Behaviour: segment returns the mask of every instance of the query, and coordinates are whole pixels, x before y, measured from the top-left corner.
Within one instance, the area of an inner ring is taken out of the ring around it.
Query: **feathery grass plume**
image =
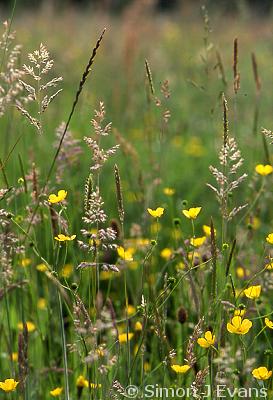
[[[273,134],[271,131],[264,128],[263,127],[261,134],[262,132],[262,139],[264,151],[264,155],[266,164],[272,165],[271,164],[271,160],[270,153],[268,145],[266,138],[272,139],[273,138]],[[270,142],[271,145],[273,142]]]
[[[124,213],[123,199],[121,183],[120,175],[118,166],[115,163],[114,170],[115,179],[116,187],[116,194],[117,198],[118,208],[119,217],[121,225],[123,225],[124,221],[124,217],[125,211]]]
[[[84,208],[85,212],[88,212],[90,210],[91,196],[91,195],[93,191],[93,181],[92,174],[89,174],[88,178],[86,180],[85,187],[84,204]]]
[[[206,367],[205,369],[198,371],[193,382],[190,387],[191,393],[192,398],[196,399],[201,400],[204,398],[203,395],[203,388],[205,381],[207,374],[208,376],[209,371],[209,367]]]
[[[0,209],[0,263],[1,267],[0,272],[1,281],[3,286],[8,287],[12,280],[14,272],[13,266],[13,262],[16,254],[22,254],[24,251],[24,247],[20,245],[19,238],[11,231],[11,227],[13,215],[9,212],[4,210],[5,209]]]
[[[93,49],[92,54],[87,64],[83,74],[80,81],[79,86],[74,99],[71,110],[69,114],[68,118],[57,149],[49,169],[45,183],[42,189],[42,193],[44,193],[54,168],[56,161],[61,150],[62,146],[64,140],[69,126],[81,93],[82,91],[88,76],[90,74],[97,52],[97,51],[100,46],[103,36],[105,32],[105,28],[97,41],[97,43]],[[40,203],[38,201],[32,211],[31,209],[31,214],[26,232],[25,240],[26,240],[32,225],[33,225],[38,218],[36,217],[39,207]]]
[[[28,101],[37,103],[37,112],[35,117],[30,114],[20,103],[17,103],[17,108],[29,121],[37,129],[38,133],[42,133],[42,115],[47,109],[50,104],[62,90],[62,89],[55,90],[55,89],[63,79],[62,77],[55,77],[49,80],[46,80],[47,75],[49,74],[53,66],[54,62],[50,57],[50,55],[46,47],[41,42],[39,49],[27,55],[30,62],[29,66],[24,63],[23,68],[24,72],[34,81],[33,86],[25,81],[20,79],[21,84],[27,93],[27,97]],[[47,94],[48,90],[50,91],[54,88],[54,92]]]
[[[227,83],[225,71],[222,59],[221,54],[217,49],[216,51],[217,67],[218,67],[220,74],[221,79],[225,87],[227,84]]]
[[[4,115],[8,106],[15,104],[16,100],[19,103],[27,102],[27,98],[22,95],[23,87],[22,83],[20,81],[24,75],[24,71],[18,68],[19,60],[21,55],[22,45],[17,45],[13,46],[13,42],[15,39],[15,32],[10,32],[10,24],[7,20],[3,23],[4,27],[4,31],[0,40],[0,50],[2,57],[0,75],[0,118]]]
[[[240,186],[243,181],[247,178],[247,174],[238,175],[238,170],[243,164],[244,159],[242,158],[240,150],[239,150],[235,139],[229,136],[228,130],[227,103],[225,98],[223,95],[223,124],[224,128],[223,135],[223,145],[219,153],[219,161],[222,168],[222,171],[213,166],[208,167],[217,182],[217,188],[210,184],[207,184],[216,194],[217,199],[221,206],[221,213],[225,221],[231,220],[240,211],[248,205],[246,204],[229,209],[228,199],[231,193]]]
[[[85,336],[90,335],[95,333],[95,329],[91,320],[88,312],[83,302],[79,296],[75,294],[75,301],[73,305],[73,311],[74,319],[73,319],[75,330],[80,336]]]
[[[28,331],[27,324],[23,322],[23,332],[19,333],[18,340],[18,365],[19,373],[20,391],[23,392],[25,388],[27,378],[28,374]]]
[[[192,368],[195,364],[197,359],[194,350],[194,348],[198,338],[199,338],[202,332],[202,328],[204,321],[204,317],[202,317],[194,327],[194,329],[192,335],[190,335],[187,346],[186,351],[186,356],[185,360],[189,366],[190,365]]]
[[[4,199],[7,194],[11,191],[11,187],[10,189],[0,189],[0,201]]]
[[[105,117],[105,110],[103,102],[100,102],[99,111],[95,110],[95,118],[91,119],[91,124],[92,124],[96,135],[98,136],[98,140],[94,139],[90,137],[84,137],[84,140],[90,148],[92,152],[92,160],[93,164],[90,168],[91,171],[96,171],[101,169],[110,156],[114,155],[116,151],[119,147],[119,145],[116,145],[106,150],[100,147],[100,143],[99,136],[108,136],[111,130],[111,123],[105,124],[107,125],[102,125]]]
[[[238,38],[236,38],[234,39],[233,58],[233,76],[234,80],[233,84],[235,95],[239,91],[240,87],[240,74],[238,70]]]
[[[109,392],[110,398],[112,400],[116,400],[120,399],[120,395],[123,396],[127,396],[126,390],[121,384],[119,381],[116,380],[112,382],[112,385]]]
[[[64,175],[65,171],[69,171],[71,174],[71,168],[78,163],[78,157],[82,154],[82,150],[80,146],[80,140],[74,138],[72,132],[69,130],[67,130],[66,135],[63,141],[63,144],[57,158],[56,179],[57,183],[61,183]],[[65,122],[62,122],[56,130],[56,136],[57,140],[54,144],[54,148],[58,148],[61,138],[65,128]]]
[[[97,265],[101,265],[103,269],[117,271],[117,267],[114,265],[106,263],[98,263],[97,255],[102,251],[115,250],[117,246],[113,243],[116,239],[117,233],[111,226],[106,228],[102,227],[106,222],[108,218],[103,208],[104,203],[100,194],[99,179],[99,175],[102,168],[106,161],[113,155],[120,146],[116,145],[106,150],[101,147],[101,140],[104,136],[108,136],[111,131],[111,123],[104,124],[105,114],[105,110],[104,105],[101,101],[99,105],[99,110],[95,110],[95,115],[91,122],[95,134],[95,138],[88,137],[84,137],[84,140],[90,148],[92,152],[92,163],[90,169],[92,173],[87,180],[85,187],[85,196],[84,203],[85,211],[83,219],[84,223],[89,226],[89,229],[82,229],[80,233],[88,239],[88,242],[78,241],[79,246],[84,250],[93,253],[94,258],[96,258],[96,262],[83,262],[79,264],[78,268],[83,268],[94,267]],[[94,232],[90,234],[90,229],[93,225]]]
[[[273,144],[273,131],[269,130],[265,128],[262,128],[262,134],[266,137],[271,140],[270,144]]]

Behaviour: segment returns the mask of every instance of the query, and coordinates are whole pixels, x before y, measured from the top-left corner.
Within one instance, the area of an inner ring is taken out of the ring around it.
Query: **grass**
[[[265,323],[265,318],[271,318],[272,277],[267,265],[271,263],[271,191],[272,175],[254,167],[272,162],[270,139],[262,135],[262,126],[270,130],[272,76],[270,62],[272,44],[270,18],[263,20],[253,19],[246,12],[234,19],[191,9],[187,15],[155,15],[136,3],[120,16],[77,12],[71,9],[57,15],[49,7],[33,14],[28,11],[14,17],[11,31],[16,28],[17,36],[12,42],[24,45],[17,64],[30,64],[27,55],[44,44],[55,62],[44,77],[45,81],[62,76],[57,88],[46,87],[51,96],[60,86],[63,90],[41,115],[41,83],[25,75],[20,78],[35,88],[36,100],[20,105],[43,127],[37,130],[17,109],[13,97],[0,120],[1,135],[0,218],[1,231],[0,252],[1,256],[0,325],[1,360],[0,381],[13,377],[19,383],[14,391],[1,390],[0,397],[14,399],[61,398],[65,399],[144,398],[167,398],[180,387],[175,397],[183,397],[181,388],[195,389],[196,398],[203,399],[202,390],[211,392],[206,398],[219,399],[219,384],[224,385],[226,397],[236,399],[272,396],[272,377],[257,380],[258,372],[251,372],[262,366],[272,370],[272,330]],[[240,89],[234,93],[234,38],[238,38],[238,56],[237,69],[240,74]],[[229,326],[235,312],[243,309],[248,329]],[[87,64],[104,26],[106,30],[90,70]],[[9,70],[6,40],[2,46],[2,72]],[[49,195],[63,189],[68,195],[55,203],[49,203]],[[184,211],[193,207],[202,207],[195,219],[186,217]],[[103,159],[102,148],[107,150],[118,143],[121,147]],[[218,159],[222,145],[229,155],[222,166]],[[146,211],[163,207],[164,214],[155,218]],[[233,218],[226,218],[231,211],[246,204]],[[54,238],[61,233],[72,239],[62,242]],[[62,125],[57,138],[56,130],[63,120],[67,123],[67,132]],[[207,183],[223,190],[216,196]],[[231,137],[235,139],[242,156],[241,162]],[[208,347],[200,346],[200,338],[206,338]],[[137,395],[133,387],[126,389],[131,384],[140,389]],[[72,104],[80,86],[79,98]]]

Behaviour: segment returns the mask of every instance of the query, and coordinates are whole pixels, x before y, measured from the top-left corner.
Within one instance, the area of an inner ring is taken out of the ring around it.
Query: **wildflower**
[[[268,369],[267,368],[262,366],[262,367],[257,368],[252,371],[252,373],[253,377],[259,380],[266,380],[270,378],[272,374],[272,371],[268,371]]]
[[[149,244],[149,239],[143,238],[136,238],[135,241],[135,245],[141,247],[147,247]]]
[[[245,270],[244,268],[239,266],[239,267],[236,268],[236,274],[238,278],[244,278],[245,276]]]
[[[71,241],[75,239],[76,237],[76,235],[68,236],[67,236],[63,234],[58,234],[58,236],[54,237],[55,239],[56,240],[60,242],[69,241]]]
[[[81,374],[77,379],[76,384],[77,387],[82,387],[80,388],[86,387],[90,386],[89,385],[88,379],[87,381]]]
[[[66,197],[67,195],[67,191],[63,190],[59,190],[58,193],[58,195],[54,194],[50,194],[48,200],[51,204],[59,203],[63,201]]]
[[[261,291],[261,285],[257,285],[255,286],[251,286],[248,288],[244,290],[244,292],[245,296],[251,299],[255,299],[259,298]]]
[[[234,316],[231,321],[232,322],[227,323],[227,330],[231,333],[243,335],[247,334],[252,326],[252,322],[251,321],[247,319],[243,319],[239,316]]]
[[[50,394],[54,397],[60,396],[63,391],[63,388],[59,387],[56,388],[50,391]]]
[[[13,352],[11,356],[11,358],[13,362],[17,362],[18,360],[18,352]]]
[[[182,210],[182,212],[184,215],[185,216],[189,219],[196,219],[200,212],[202,208],[203,207],[197,207],[193,208],[189,208],[188,210]]]
[[[179,271],[180,270],[184,270],[185,268],[185,264],[183,262],[179,262],[176,266],[176,270]]]
[[[173,196],[175,192],[175,190],[171,188],[167,187],[163,189],[163,193],[168,196]]]
[[[267,318],[266,317],[264,321],[265,323],[265,324],[268,328],[273,329],[273,321],[272,321]]]
[[[273,172],[273,168],[272,166],[268,164],[266,165],[258,164],[257,166],[256,164],[255,170],[258,174],[262,176],[266,176],[272,173]]]
[[[122,246],[118,246],[120,247],[117,247],[117,252],[119,257],[125,261],[133,261],[133,257],[134,249],[132,248],[128,248],[126,251]]]
[[[257,230],[261,226],[261,222],[259,218],[254,216],[249,216],[251,217],[248,217],[246,222],[248,226],[249,224],[250,226],[253,230]]]
[[[271,261],[265,265],[266,269],[271,270],[273,270],[273,262]]]
[[[163,215],[164,211],[164,208],[163,207],[159,207],[154,210],[150,208],[147,209],[148,213],[153,217],[155,218],[159,218]]]
[[[197,247],[199,247],[203,245],[206,240],[206,236],[201,236],[203,237],[191,238],[190,242],[192,246]]]
[[[10,392],[14,391],[19,383],[20,382],[13,380],[15,379],[8,378],[10,379],[5,379],[5,381],[4,382],[0,382],[0,389],[1,389],[6,392]]]
[[[118,337],[119,343],[126,343],[127,341],[127,333],[120,333]],[[133,338],[134,334],[135,333],[128,333],[128,341],[129,341]]]
[[[46,264],[40,263],[42,264],[38,264],[36,267],[37,270],[41,272],[44,272],[48,270],[48,268]]]
[[[204,232],[206,236],[211,236],[211,227],[207,225],[203,225],[203,227],[202,227]],[[214,234],[216,237],[216,229],[214,229]]]
[[[168,260],[169,260],[172,254],[172,250],[169,248],[164,248],[160,253],[160,255],[163,259]]]
[[[139,321],[138,320],[135,324],[134,329],[136,331],[141,331],[143,327],[142,328],[142,323]]]
[[[65,264],[62,269],[60,274],[61,276],[62,277],[66,279],[70,277],[73,272],[73,266],[70,264]]]
[[[47,303],[45,298],[39,298],[37,304],[37,308],[41,310],[45,310],[47,306]]]
[[[195,251],[191,252],[188,253],[188,258],[189,260],[196,259],[197,259],[197,260],[201,258],[201,254],[199,252]]]
[[[198,137],[192,137],[187,143],[186,147],[185,145],[185,150],[186,154],[188,154],[194,157],[200,157],[204,154],[205,150],[204,145],[203,147],[202,143]]]
[[[135,314],[136,312],[136,308],[132,305],[128,305],[127,310],[128,317],[129,316],[131,316]]]
[[[103,280],[109,280],[113,278],[117,278],[116,277],[120,276],[120,272],[108,271],[101,271],[100,274],[100,279]]]
[[[101,384],[91,383],[90,384],[90,388],[93,389],[101,388],[103,386]]]
[[[211,331],[206,331],[204,335],[204,338],[199,338],[197,341],[197,342],[201,347],[205,348],[209,348],[209,347],[214,345],[216,339],[215,335],[213,335]]]
[[[179,374],[183,374],[187,372],[191,367],[190,366],[186,364],[185,365],[181,365],[173,364],[175,365],[171,365],[171,369],[175,372]]]
[[[144,362],[144,363],[143,367],[145,372],[147,372],[151,371],[151,364],[148,362]]]
[[[245,315],[246,311],[246,309],[242,308],[238,308],[240,309],[236,309],[234,312],[234,316],[238,316],[243,317]]]
[[[22,267],[26,267],[30,265],[32,260],[29,258],[23,258],[21,261],[21,265]]]
[[[33,332],[36,328],[35,324],[30,321],[27,321],[26,323],[28,332]],[[22,322],[20,322],[19,324],[18,322],[18,326],[17,324],[19,330],[23,330],[23,326],[24,326]]]
[[[266,240],[269,244],[273,244],[273,233],[271,233],[269,234],[268,235],[266,238]]]

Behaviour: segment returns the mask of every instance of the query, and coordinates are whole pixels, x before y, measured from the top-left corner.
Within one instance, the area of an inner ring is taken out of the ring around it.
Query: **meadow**
[[[150,1],[135,1],[118,16],[97,11],[69,9],[56,11],[46,5],[40,11],[16,10],[14,15],[3,15],[1,39],[0,116],[0,398],[47,400],[54,397],[67,400],[142,398],[238,399],[273,398],[273,312],[271,301],[273,287],[272,166],[272,18],[258,19],[244,7],[237,16],[222,15],[220,11],[192,8],[173,14],[154,13]]]

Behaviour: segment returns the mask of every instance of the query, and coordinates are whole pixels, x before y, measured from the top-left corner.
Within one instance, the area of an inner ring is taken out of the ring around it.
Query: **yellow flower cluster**
[[[50,395],[54,397],[57,397],[61,395],[63,391],[63,388],[61,387],[56,387],[56,388],[50,391]]]
[[[259,380],[265,380],[269,379],[272,375],[272,371],[268,371],[268,369],[266,367],[262,366],[261,367],[254,369],[252,372],[253,377]]]
[[[148,213],[153,217],[155,218],[159,218],[163,215],[164,211],[164,208],[163,207],[159,207],[154,210],[150,208],[147,209]]]
[[[227,325],[227,329],[230,333],[235,334],[243,335],[247,334],[252,326],[252,322],[250,320],[246,319],[242,319],[242,317],[240,316],[234,316],[231,321]]]
[[[55,194],[50,194],[48,200],[49,203],[53,204],[62,202],[67,196],[67,191],[63,190],[59,190],[57,195]]]
[[[187,364],[183,365],[173,364],[172,366],[171,364],[171,369],[178,374],[183,374],[187,372],[191,367],[188,365]]]
[[[5,392],[10,393],[8,392],[13,392],[16,388],[19,383],[20,382],[13,380],[15,379],[9,378],[7,379],[4,380],[6,381],[0,382],[0,389],[1,389]]]
[[[191,219],[193,220],[197,218],[197,217],[201,211],[202,207],[193,207],[195,208],[190,208],[187,210],[183,210],[182,212],[186,218]]]
[[[209,347],[214,345],[216,340],[215,334],[214,336],[211,331],[206,331],[204,335],[204,338],[199,338],[197,341],[197,342],[201,347],[205,348],[209,348]]]
[[[255,169],[256,173],[257,173],[262,176],[266,176],[272,173],[273,171],[273,167],[271,165],[267,164],[268,165],[259,164],[257,165],[256,165]]]
[[[69,241],[71,241],[75,239],[76,237],[76,235],[68,236],[63,234],[59,234],[53,238],[56,238],[54,239],[60,242]]]

